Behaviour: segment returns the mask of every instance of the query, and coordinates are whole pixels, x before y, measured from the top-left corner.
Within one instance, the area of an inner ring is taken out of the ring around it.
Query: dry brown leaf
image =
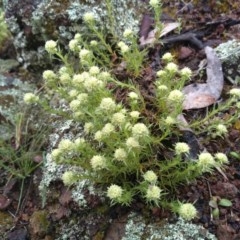
[[[221,63],[214,50],[210,47],[206,47],[205,50],[207,58],[207,79],[206,83],[202,84],[191,84],[183,88],[183,93],[185,94],[185,98],[183,104],[183,109],[185,110],[192,109],[196,109],[203,108],[209,106],[213,104],[217,101],[221,94],[223,87],[223,75]]]
[[[140,43],[140,46],[144,46],[145,45],[154,43],[156,40],[155,35],[157,30],[155,29],[149,32],[147,37],[141,36],[140,41],[139,39]],[[163,27],[164,26],[160,34],[160,37],[162,37],[172,31],[180,26],[181,25],[177,22],[173,22],[171,23],[163,23]]]

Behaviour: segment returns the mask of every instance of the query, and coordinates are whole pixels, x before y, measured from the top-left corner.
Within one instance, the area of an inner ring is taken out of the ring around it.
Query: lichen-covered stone
[[[190,240],[194,239],[199,240],[218,240],[213,234],[211,234],[205,229],[201,226],[187,222],[180,218],[176,223],[169,223],[163,220],[159,223],[147,223],[142,216],[135,213],[129,213],[128,220],[126,224],[125,231],[125,236],[120,240],[139,240],[143,239],[150,240],[157,240],[161,239],[166,240]]]
[[[223,70],[225,78],[231,82],[233,84],[239,85],[240,83],[240,42],[236,40],[230,40],[225,43],[220,44],[216,49],[215,47],[216,52],[218,56],[222,62],[223,66]]]
[[[138,21],[140,17],[141,8],[141,1],[137,0],[112,0],[113,22],[113,26],[111,29],[110,19],[107,14],[106,1],[84,0],[58,0],[54,1],[50,0],[5,0],[4,3],[5,15],[6,21],[14,38],[14,45],[16,49],[18,57],[18,61],[24,64],[25,68],[29,66],[38,68],[44,68],[47,63],[47,56],[43,47],[46,40],[52,39],[57,40],[58,38],[62,46],[67,45],[68,41],[72,38],[76,32],[85,31],[82,19],[85,12],[93,12],[97,21],[104,32],[109,33],[113,30],[115,35],[120,36],[127,27],[136,31],[138,30]]]

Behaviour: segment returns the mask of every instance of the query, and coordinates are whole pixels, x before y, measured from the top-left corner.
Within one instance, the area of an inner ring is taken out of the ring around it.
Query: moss
[[[7,233],[11,228],[14,224],[14,221],[10,214],[9,214],[5,212],[0,211],[0,239],[6,239],[6,235]]]

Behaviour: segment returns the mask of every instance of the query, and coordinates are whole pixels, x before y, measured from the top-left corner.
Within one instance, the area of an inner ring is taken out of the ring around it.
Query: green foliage
[[[0,157],[1,155],[0,167],[9,173],[11,177],[15,177],[23,180],[24,179],[30,176],[30,175],[41,163],[37,164],[34,160],[34,157],[41,155],[42,148],[45,141],[46,133],[48,128],[41,126],[37,132],[33,133],[28,127],[29,122],[27,121],[26,117],[23,113],[19,113],[16,117],[15,124],[15,137],[12,142],[0,139]]]
[[[169,52],[162,57],[163,69],[157,72],[157,77],[155,83],[155,93],[151,101],[151,108],[155,110],[148,114],[149,101],[140,90],[141,86],[137,84],[136,78],[140,75],[142,68],[142,62],[147,60],[145,56],[147,52],[138,50],[136,36],[129,29],[125,31],[124,41],[117,45],[109,44],[102,33],[98,29],[93,14],[87,12],[83,19],[93,34],[93,41],[85,41],[83,36],[76,34],[69,44],[69,53],[65,56],[54,41],[47,41],[45,47],[52,57],[57,57],[64,63],[57,73],[50,70],[44,71],[45,87],[48,93],[46,100],[43,96],[37,97],[29,93],[25,99],[27,103],[37,102],[50,112],[51,107],[47,100],[55,93],[65,104],[57,108],[53,107],[53,113],[59,112],[63,116],[84,124],[84,132],[82,137],[74,140],[62,139],[57,148],[52,151],[52,159],[58,163],[81,167],[85,171],[80,173],[66,172],[63,176],[63,180],[66,185],[70,185],[77,181],[88,179],[104,188],[112,204],[119,203],[123,205],[129,205],[137,198],[142,198],[147,204],[168,207],[172,207],[171,203],[173,191],[181,183],[189,182],[206,172],[212,172],[215,167],[221,167],[228,162],[225,154],[213,156],[209,153],[200,153],[198,161],[184,160],[189,157],[189,147],[186,143],[178,142],[174,145],[167,143],[173,135],[179,138],[181,134],[179,128],[181,124],[177,117],[182,111],[182,104],[184,96],[181,90],[191,76],[191,70],[187,68],[181,69],[173,62],[173,57]],[[120,48],[117,58],[126,63],[126,68],[129,73],[130,79],[123,81],[118,80],[111,72],[111,56]],[[197,214],[191,204],[180,204],[175,210],[190,220]],[[114,93],[116,89],[125,92],[127,96],[121,101],[116,101]],[[212,127],[210,119],[220,112],[215,108],[205,123]],[[240,96],[235,91],[231,101],[237,101]],[[139,56],[140,61],[136,62],[135,56]],[[198,120],[190,125],[198,125]],[[188,209],[192,210],[189,216]],[[221,136],[225,135],[222,131]]]
[[[5,23],[4,14],[3,10],[0,7],[0,44],[4,42],[3,41],[10,37],[11,35],[7,27],[7,24]]]

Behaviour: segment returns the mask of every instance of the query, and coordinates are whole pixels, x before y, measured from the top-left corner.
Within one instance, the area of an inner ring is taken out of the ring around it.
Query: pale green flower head
[[[73,89],[68,92],[70,93],[68,93],[71,98],[75,98],[79,93],[76,89]]]
[[[146,125],[142,123],[139,123],[135,124],[132,128],[132,133],[133,137],[137,139],[142,138],[148,137],[149,135],[149,130],[146,126]]]
[[[82,137],[80,137],[74,140],[74,144],[76,148],[84,146],[84,145],[86,142],[86,140]]]
[[[107,192],[107,196],[112,200],[116,200],[120,198],[121,198],[121,197],[123,193],[123,189],[119,186],[115,184],[112,184],[109,188],[108,186]]]
[[[126,119],[125,113],[124,115],[122,112],[116,112],[118,113],[114,113],[112,116],[112,119],[111,120],[112,124],[119,126],[125,123]]]
[[[84,124],[84,131],[87,135],[88,134],[93,130],[94,126],[92,122],[88,122]]]
[[[98,44],[98,42],[96,40],[92,40],[91,42],[90,40],[90,44],[92,47],[96,47]]]
[[[79,53],[80,60],[81,59],[87,59],[92,56],[92,52],[86,49],[81,49]]]
[[[165,68],[167,70],[172,73],[176,73],[178,71],[178,67],[175,63],[171,62],[167,64]]]
[[[126,45],[123,45],[120,49],[121,53],[124,54],[128,52],[129,52],[130,49],[128,45],[124,44]]]
[[[112,98],[103,98],[100,104],[99,109],[105,112],[112,112],[116,110],[117,106],[115,102]]]
[[[103,136],[102,131],[98,130],[100,131],[97,131],[94,135],[94,139],[98,141],[99,142],[101,142],[103,140]]]
[[[190,68],[186,67],[184,67],[184,68],[180,70],[181,77],[182,76],[188,78],[190,78],[192,75],[192,70]]]
[[[197,165],[203,173],[205,172],[209,172],[213,169],[212,168],[216,166],[216,163],[213,157],[210,153],[204,152],[206,153],[201,153],[198,158]]]
[[[197,216],[197,211],[195,207],[190,203],[184,203],[186,204],[182,204],[179,208],[178,212],[180,216],[181,217],[186,220],[189,221],[193,219]]]
[[[229,164],[229,161],[227,156],[225,155],[227,154],[221,153],[216,153],[215,155],[215,159],[218,160],[216,161],[220,163],[220,165],[227,164]]]
[[[135,92],[130,92],[129,94],[128,92],[128,97],[133,100],[135,100],[139,99],[138,93],[137,95]]]
[[[57,75],[51,70],[45,70],[42,75],[44,80],[48,81],[52,81],[57,79]]]
[[[229,93],[231,95],[236,98],[240,98],[240,89],[236,88],[234,88],[230,90]]]
[[[79,45],[78,40],[74,39],[73,39],[71,40],[70,40],[68,45],[70,50],[74,52],[79,50],[79,46],[78,48]]]
[[[64,152],[69,151],[73,149],[74,145],[72,141],[68,139],[62,139],[59,144],[58,147],[58,149],[64,153]]]
[[[76,174],[74,172],[70,171],[66,171],[62,176],[62,180],[65,186],[70,186],[76,182]]]
[[[123,34],[123,37],[127,38],[131,38],[133,35],[133,31],[130,29],[126,29]]]
[[[140,148],[140,144],[139,144],[138,140],[132,137],[130,137],[126,140],[126,144],[127,148],[131,150],[132,149],[139,149]]]
[[[87,24],[91,23],[94,23],[95,19],[94,14],[92,12],[88,12],[84,14],[83,18],[84,22],[89,23]]]
[[[79,42],[83,41],[82,40],[82,35],[78,33],[76,33],[74,37],[74,39],[78,41]]]
[[[143,176],[144,180],[150,183],[151,183],[155,184],[158,178],[156,174],[151,170],[148,170]]]
[[[32,93],[27,93],[25,94],[23,99],[26,104],[33,104],[38,102],[39,101],[39,97]]]
[[[120,41],[120,43],[119,41],[117,45],[120,49],[121,47],[126,45],[123,41]]]
[[[154,8],[158,7],[160,5],[160,1],[158,0],[150,0],[149,3],[150,6]]]
[[[162,60],[166,62],[171,62],[173,59],[173,55],[169,52],[165,53],[162,57]]]
[[[89,73],[94,76],[99,74],[100,72],[100,71],[99,67],[95,66],[92,66],[91,68],[90,66]]]
[[[61,150],[57,148],[57,149],[52,150],[51,155],[51,156],[53,160],[57,160],[62,154],[62,151]]]
[[[49,41],[46,41],[45,45],[45,49],[48,53],[53,54],[57,51],[57,45],[56,41],[52,40],[47,40]]]
[[[154,185],[150,185],[147,190],[146,195],[146,199],[149,201],[158,201],[160,199],[161,195],[161,191],[162,191],[158,186]]]
[[[88,78],[83,82],[83,85],[86,90],[86,91],[91,92],[103,87],[103,83],[102,81],[97,79],[96,77],[92,76]]]
[[[93,156],[90,161],[90,163],[93,169],[96,170],[100,170],[105,168],[106,166],[106,160],[103,156],[97,155],[95,156]]]
[[[175,147],[175,151],[177,155],[180,155],[184,153],[189,153],[190,149],[189,145],[183,142],[179,142],[177,143],[176,143]]]
[[[170,116],[169,116],[165,119],[165,123],[168,125],[171,125],[176,124],[177,120],[176,122],[176,119]]]
[[[80,74],[74,74],[73,77],[73,81],[72,79],[73,84],[78,85],[83,83],[86,79],[90,77],[90,74],[88,72],[84,72]]]
[[[61,74],[59,78],[60,78],[60,82],[63,84],[69,84],[71,82],[71,78],[70,74],[66,73],[62,73],[64,74]]]
[[[101,129],[102,135],[103,137],[107,137],[112,133],[115,131],[115,127],[110,123],[109,123],[105,124],[105,125],[102,129],[102,131]]]
[[[184,94],[179,90],[174,90],[170,92],[167,99],[168,99],[168,101],[175,103],[177,103],[182,102],[184,98]]]
[[[115,150],[114,154],[114,158],[119,161],[125,161],[127,157],[127,155],[126,151],[122,148],[119,148]]]
[[[160,71],[157,71],[156,75],[159,77],[167,76],[165,75],[167,74],[166,71],[162,70],[158,70]]]
[[[168,87],[165,85],[159,85],[157,88],[159,91],[164,92],[168,91]]]
[[[87,103],[88,101],[88,94],[86,93],[81,93],[77,95],[77,100],[79,100],[81,105],[83,105]]]
[[[134,119],[138,119],[140,115],[140,112],[136,111],[132,111],[128,114]]]
[[[81,104],[80,100],[76,99],[75,99],[71,101],[69,105],[70,109],[74,112],[75,112],[80,109],[81,105]]]
[[[219,135],[224,135],[228,133],[228,131],[225,125],[221,124],[218,124],[216,127],[216,133]]]

